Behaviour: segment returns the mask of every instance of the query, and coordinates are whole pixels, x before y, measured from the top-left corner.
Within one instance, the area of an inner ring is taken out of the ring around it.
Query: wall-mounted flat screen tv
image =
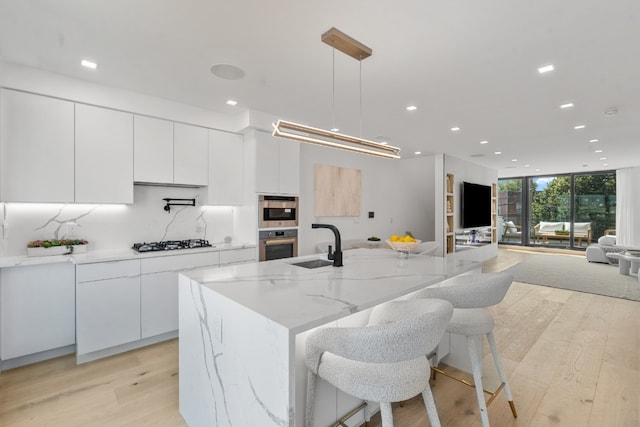
[[[462,228],[466,229],[491,226],[491,187],[489,186],[466,182],[462,182]]]

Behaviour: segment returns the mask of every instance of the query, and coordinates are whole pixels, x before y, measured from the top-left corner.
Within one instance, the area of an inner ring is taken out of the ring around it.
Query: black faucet
[[[333,261],[333,267],[343,267],[342,257],[341,242],[341,238],[339,230],[334,225],[328,224],[319,224],[315,223],[317,224],[312,224],[312,228],[326,228],[332,230],[334,234],[335,238],[335,250],[333,253],[330,245],[328,248],[328,259]]]

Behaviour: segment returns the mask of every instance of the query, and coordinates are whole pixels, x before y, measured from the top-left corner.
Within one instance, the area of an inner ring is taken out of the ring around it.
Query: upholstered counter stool
[[[473,374],[474,384],[455,379],[468,385],[475,387],[483,427],[489,427],[489,422],[484,392],[491,394],[489,404],[502,389],[510,405],[513,416],[518,417],[501,358],[497,348],[493,332],[495,324],[493,316],[485,307],[496,305],[502,301],[513,280],[511,273],[500,272],[498,273],[480,273],[457,276],[434,286],[428,287],[413,295],[417,298],[437,298],[449,301],[456,308],[447,329],[448,332],[465,336]],[[500,387],[494,392],[490,392],[483,389],[482,380],[482,354],[477,353],[476,338],[486,335],[492,354],[493,358],[501,383]],[[435,367],[434,372],[439,372],[452,377]]]
[[[316,387],[319,376],[342,391],[366,401],[379,402],[383,427],[393,427],[393,417],[391,403],[409,399],[422,393],[431,427],[439,427],[440,423],[429,384],[430,364],[426,356],[434,351],[441,339],[453,312],[453,307],[449,302],[441,300],[421,299],[405,301],[393,301],[375,308],[372,312],[368,325],[361,327],[334,327],[322,328],[310,333],[306,340],[305,363],[308,369],[307,396],[305,423],[306,427],[313,427]],[[368,406],[364,405],[365,422],[369,425],[371,415]]]

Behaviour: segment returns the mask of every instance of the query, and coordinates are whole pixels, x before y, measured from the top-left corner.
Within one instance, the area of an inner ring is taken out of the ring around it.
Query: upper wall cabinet
[[[76,104],[76,121],[75,126],[76,138],[75,181],[76,195],[75,200],[79,203],[133,203],[133,114],[88,105]]]
[[[173,184],[173,122],[171,121],[142,116],[134,115],[134,181],[146,183],[160,183]]]
[[[242,135],[214,130],[209,130],[209,171],[208,204],[213,205],[243,205],[244,185],[244,144]]]
[[[299,194],[300,168],[300,158],[299,143],[274,137],[266,132],[257,131],[256,136],[256,192],[261,193],[288,194]]]
[[[201,127],[178,123],[174,123],[174,183],[181,184],[199,186],[208,186],[208,129]]]
[[[196,186],[206,186],[208,182],[208,137],[206,128],[178,123],[166,120],[136,115],[134,119],[134,181],[142,183],[169,184]]]
[[[65,203],[74,201],[74,104],[67,101],[15,91],[3,89],[1,93],[1,116],[0,120],[2,152],[1,175],[1,200],[9,202],[50,202]]]

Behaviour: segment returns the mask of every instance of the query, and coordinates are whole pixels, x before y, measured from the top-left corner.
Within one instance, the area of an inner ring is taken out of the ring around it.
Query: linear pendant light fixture
[[[316,128],[279,119],[274,125],[273,136],[294,140],[300,142],[308,143],[391,159],[400,159],[400,148],[356,137]],[[320,37],[323,42],[359,61],[371,56],[373,50],[335,28],[331,28]]]

